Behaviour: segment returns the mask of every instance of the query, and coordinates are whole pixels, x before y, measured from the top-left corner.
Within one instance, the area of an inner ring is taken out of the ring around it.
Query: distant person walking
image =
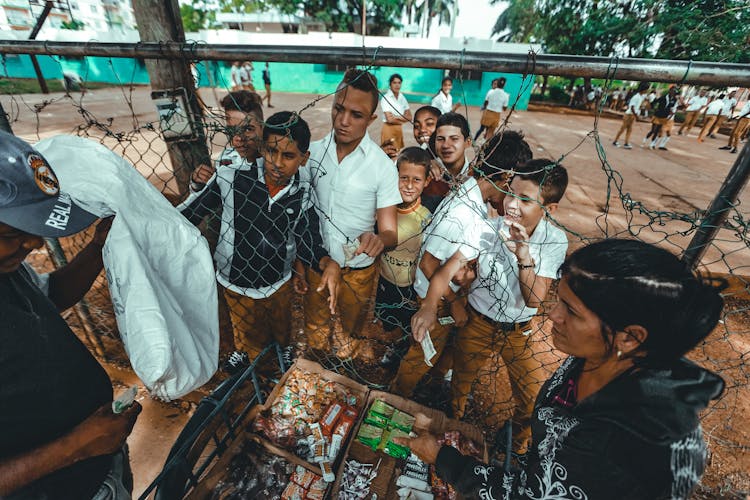
[[[242,89],[246,90],[255,91],[252,78],[253,65],[250,61],[245,61],[240,69],[239,74]]]
[[[241,67],[240,62],[236,61],[232,63],[230,74],[231,86],[231,91],[237,91],[242,90],[242,84],[240,76]]]
[[[262,76],[266,92],[266,93],[263,99],[267,101],[267,105],[270,109],[274,107],[271,103],[271,80],[269,64],[270,63],[266,62],[262,74]]]
[[[659,144],[659,138],[663,137],[662,128],[672,119],[678,102],[677,93],[677,87],[671,86],[668,92],[654,100],[652,107],[654,115],[652,119],[652,125],[651,129],[644,139],[641,147],[644,147],[650,138],[651,140],[649,148],[653,149]],[[667,142],[662,140],[665,144]]]
[[[706,135],[708,135],[713,126],[717,121],[724,107],[724,94],[721,94],[708,105],[701,130],[697,139],[698,142],[703,142]]]
[[[433,98],[431,104],[432,106],[437,108],[444,114],[450,112],[455,112],[460,106],[460,102],[453,105],[453,99],[451,93],[453,85],[453,81],[449,76],[442,79],[441,89]]]
[[[484,105],[485,109],[480,123],[481,127],[476,136],[475,141],[482,129],[486,129],[485,134],[485,140],[489,140],[493,135],[500,123],[501,115],[509,103],[509,95],[503,90],[506,83],[504,76],[494,80],[493,88],[489,90],[485,98]]]
[[[636,93],[630,98],[621,126],[613,142],[613,146],[620,147],[618,140],[621,134],[625,131],[625,142],[623,146],[624,149],[633,149],[629,142],[632,131],[633,124],[636,120],[645,95],[649,88],[649,82],[641,82]]]
[[[728,145],[718,148],[722,150],[730,150],[731,153],[737,153],[737,148],[742,137],[750,128],[750,101],[747,101],[736,118],[737,122],[730,136]]]
[[[395,73],[389,77],[389,89],[383,96],[380,101],[380,106],[383,113],[382,119],[383,123],[381,133],[381,146],[390,145],[398,151],[404,148],[403,129],[403,124],[412,121],[412,115],[407,101],[401,90],[403,78],[400,74]]]
[[[735,91],[731,91],[723,101],[723,108],[720,115],[718,117],[709,134],[709,137],[716,138],[716,134],[723,125],[732,115],[737,105],[737,101],[735,97],[736,93]]]
[[[701,89],[698,95],[694,95],[688,100],[687,105],[685,118],[681,126],[678,131],[678,135],[682,135],[684,129],[687,129],[684,135],[688,135],[698,119],[698,118],[707,105],[708,101],[705,89]]]

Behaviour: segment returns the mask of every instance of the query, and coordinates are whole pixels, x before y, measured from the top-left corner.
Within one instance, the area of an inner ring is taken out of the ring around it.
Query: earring
[[[617,359],[620,360],[622,355],[622,351],[620,350],[618,350],[617,353]]]

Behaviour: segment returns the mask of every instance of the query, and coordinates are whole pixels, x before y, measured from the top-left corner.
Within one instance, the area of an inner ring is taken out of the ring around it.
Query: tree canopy
[[[750,61],[750,11],[746,0],[511,0],[507,9],[500,14],[493,30],[501,41],[541,43],[547,52],[584,55],[667,58],[746,63]]]

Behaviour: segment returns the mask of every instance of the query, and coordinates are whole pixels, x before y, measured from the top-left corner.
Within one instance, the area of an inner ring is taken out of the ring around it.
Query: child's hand
[[[424,303],[416,313],[415,313],[411,320],[412,336],[416,342],[421,342],[427,332],[437,324],[437,310]]]
[[[202,164],[193,172],[191,176],[191,180],[197,184],[204,184],[204,185],[208,182],[215,172],[215,168],[208,165]]]
[[[389,158],[393,159],[398,156],[398,150],[395,145],[393,138],[381,143],[381,148],[386,154]]]
[[[305,278],[305,276],[300,274],[294,273],[292,277],[294,290],[297,294],[301,295],[305,295],[309,289],[309,285]]]
[[[530,238],[524,226],[517,222],[509,222],[506,218],[502,221],[509,227],[510,239],[505,241],[507,247],[515,254],[519,261],[528,261],[530,258],[528,242]]]
[[[432,160],[430,164],[430,175],[433,180],[443,180],[443,168],[440,162],[436,160]]]
[[[379,235],[377,235],[371,232],[361,234],[360,239],[360,244],[354,253],[355,256],[365,253],[369,256],[374,258],[381,254],[385,247]]]
[[[435,464],[436,460],[441,448],[436,436],[426,432],[423,432],[415,438],[399,437],[393,438],[393,442],[398,445],[409,447],[414,454],[425,463],[430,464]]]
[[[321,282],[316,291],[319,293],[327,288],[329,294],[328,303],[331,314],[335,314],[337,302],[337,293],[341,278],[341,269],[338,263],[329,257],[323,271]]]

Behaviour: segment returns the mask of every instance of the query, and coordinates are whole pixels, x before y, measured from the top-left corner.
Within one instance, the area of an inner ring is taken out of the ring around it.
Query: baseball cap
[[[29,144],[14,135],[0,131],[0,222],[30,234],[45,237],[61,237],[77,233],[91,225],[98,217],[78,206],[67,193],[61,190],[56,176],[45,158]]]

